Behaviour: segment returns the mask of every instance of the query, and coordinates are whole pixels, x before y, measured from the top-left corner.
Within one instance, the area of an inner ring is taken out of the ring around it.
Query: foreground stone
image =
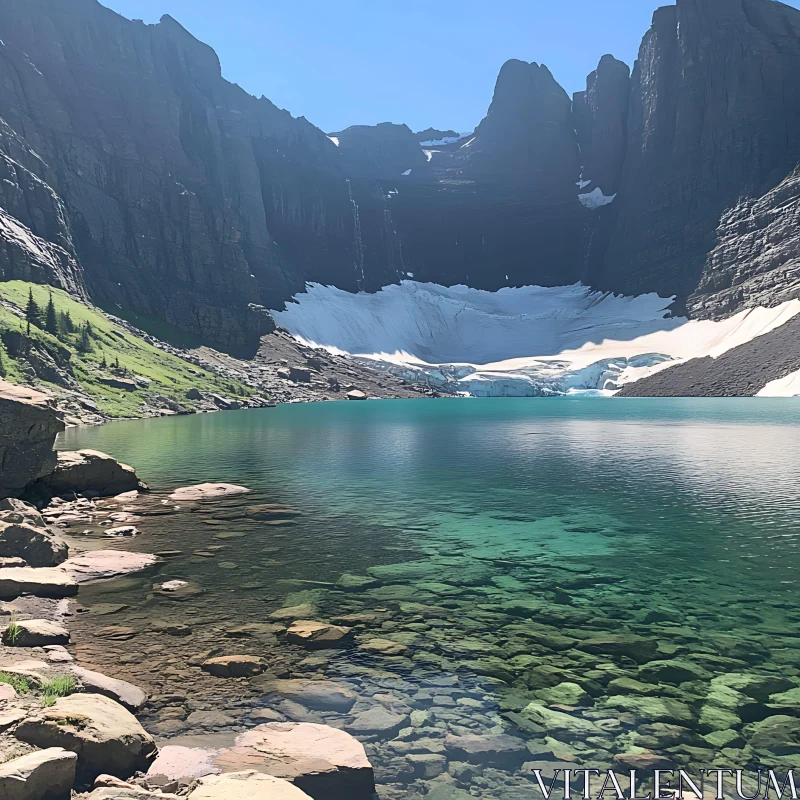
[[[128,682],[74,665],[71,669],[72,674],[80,680],[86,692],[103,695],[119,703],[132,712],[139,710],[147,700],[147,695],[142,689]]]
[[[147,486],[139,480],[133,468],[117,461],[110,456],[99,451],[86,449],[78,451],[60,451],[57,455],[57,462],[54,470],[36,482],[33,491],[52,496],[57,496],[90,493],[95,496],[108,497],[135,490],[147,490]]]
[[[11,557],[22,558],[30,567],[48,567],[55,566],[63,562],[68,556],[69,549],[66,543],[43,528],[23,523],[0,522],[0,557]]]
[[[220,483],[204,483],[191,486],[179,488],[169,495],[170,499],[176,501],[197,501],[217,499],[251,492],[251,490],[245,487],[230,484]]]
[[[78,754],[78,775],[85,780],[92,780],[103,772],[121,778],[131,777],[136,771],[146,771],[156,754],[155,743],[132,714],[113,700],[97,695],[75,694],[56,701],[54,705],[23,721],[14,731],[16,738],[40,748],[61,747]]]
[[[0,568],[0,599],[10,599],[18,597],[23,594],[31,594],[38,597],[60,598],[75,596],[79,590],[77,582],[59,567],[39,568],[23,567]]]
[[[265,774],[249,771],[204,777],[196,788],[189,795],[190,800],[308,800],[309,795],[288,781]]]
[[[57,461],[53,446],[56,435],[64,430],[64,425],[57,413],[49,404],[49,398],[45,394],[0,380],[0,498],[15,497],[29,484],[52,471]]]
[[[217,755],[216,762],[222,769],[240,769],[244,766],[250,766],[271,775],[288,780],[316,800],[371,800],[375,791],[373,769],[360,742],[345,732],[325,725],[310,723],[267,723],[238,736],[235,746]]]
[[[3,631],[2,640],[4,645],[19,647],[33,647],[49,645],[64,645],[70,641],[70,635],[67,629],[52,621],[40,619],[17,621],[13,627],[8,627]]]
[[[80,583],[96,580],[105,579],[141,571],[157,563],[159,559],[156,555],[113,550],[97,550],[84,553],[69,559],[60,565],[59,569],[70,578]]]
[[[229,678],[254,676],[264,672],[265,664],[262,658],[249,655],[232,655],[212,658],[203,662],[201,668],[206,672],[217,677]]]
[[[309,650],[345,647],[352,641],[353,631],[350,627],[339,626],[308,620],[298,620],[287,629],[286,640],[291,643],[300,645]]]
[[[34,752],[0,765],[0,799],[5,800],[69,800],[76,773],[77,755],[60,747],[53,747],[43,750]]]
[[[178,745],[167,745],[160,748],[157,758],[151,765],[147,773],[149,778],[163,778],[167,781],[192,780],[206,776],[219,773],[220,771],[213,761],[216,751],[197,747],[190,747]]]

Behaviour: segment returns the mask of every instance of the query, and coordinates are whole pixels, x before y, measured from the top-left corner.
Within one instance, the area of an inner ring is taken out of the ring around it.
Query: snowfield
[[[542,396],[587,391],[610,393],[625,384],[690,358],[718,355],[778,327],[800,312],[800,300],[792,300],[772,309],[760,308],[744,311],[723,321],[690,321],[670,316],[668,308],[673,299],[651,294],[629,297],[594,291],[580,284],[550,288],[531,286],[489,292],[462,286],[447,287],[407,280],[373,294],[355,293],[312,283],[280,312],[272,312],[278,324],[304,343],[370,360],[375,365],[414,381],[474,396]],[[772,392],[794,392],[796,382],[785,381],[785,385],[764,387]]]

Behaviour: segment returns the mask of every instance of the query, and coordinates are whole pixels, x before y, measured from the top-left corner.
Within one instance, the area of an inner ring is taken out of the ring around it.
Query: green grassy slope
[[[0,305],[0,354],[7,381],[26,382],[25,347],[47,352],[62,367],[66,364],[85,394],[95,401],[104,414],[113,417],[134,417],[142,415],[143,405],[156,393],[194,409],[194,403],[185,396],[190,388],[241,398],[252,396],[253,389],[188,363],[182,359],[153,346],[106,318],[103,313],[74,299],[61,290],[20,281],[0,282],[0,298],[25,311],[30,290],[42,313],[40,325],[32,325],[28,334],[26,321],[9,308]],[[58,333],[53,335],[45,331],[44,315],[51,293],[59,320]],[[131,392],[106,385],[100,380],[117,378],[138,380],[141,385]],[[68,312],[74,332],[67,332],[64,317]],[[90,327],[88,336],[84,334],[87,323]]]

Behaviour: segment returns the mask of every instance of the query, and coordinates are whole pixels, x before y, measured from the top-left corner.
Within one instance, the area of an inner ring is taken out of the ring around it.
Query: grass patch
[[[19,695],[26,695],[30,693],[31,689],[30,685],[27,679],[23,676],[11,673],[0,671],[0,683],[11,685]]]
[[[30,346],[51,355],[57,363],[69,365],[76,380],[88,396],[110,417],[141,417],[146,402],[152,403],[154,395],[160,395],[191,409],[197,406],[185,396],[190,387],[235,398],[251,397],[254,393],[251,388],[189,363],[148,343],[107,318],[99,309],[79,302],[62,290],[21,281],[0,282],[0,298],[25,311],[30,291],[42,314],[42,319],[28,328],[25,319],[0,304],[0,361],[6,380],[22,383],[30,381],[30,369],[20,348]],[[45,312],[51,295],[59,325],[55,333],[45,330]],[[104,382],[115,377],[138,379],[141,384],[131,391],[113,387]],[[69,329],[65,324],[68,315]]]
[[[55,704],[57,699],[74,693],[77,689],[77,683],[73,677],[68,675],[55,675],[41,686],[41,702],[44,707],[49,707]]]
[[[15,646],[21,635],[22,631],[14,616],[12,616],[11,620],[3,632],[2,637],[2,642],[7,645],[11,646]]]

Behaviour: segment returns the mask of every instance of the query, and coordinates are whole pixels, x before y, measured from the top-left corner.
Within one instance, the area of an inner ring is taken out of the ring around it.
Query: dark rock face
[[[333,143],[305,119],[295,119],[263,98],[257,100],[223,79],[216,55],[168,16],[155,26],[129,21],[90,0],[63,3],[52,0],[4,0],[0,32],[0,108],[8,126],[41,160],[34,171],[41,183],[26,178],[43,195],[43,202],[27,203],[42,211],[31,230],[53,242],[66,238],[55,224],[56,212],[43,219],[47,206],[61,207],[41,184],[51,187],[67,208],[74,245],[93,298],[176,324],[228,349],[241,350],[273,326],[259,306],[275,304],[302,287],[302,263],[295,251],[302,240],[306,261],[330,249],[330,238],[339,240],[330,260],[346,259],[350,240],[343,223],[350,210]],[[4,195],[4,208],[17,217]],[[58,243],[69,253],[69,242]]]
[[[800,12],[773,0],[678,0],[677,5],[659,9],[643,41],[632,78],[627,151],[616,207],[617,216],[604,262],[603,283],[626,293],[657,291],[663,295],[677,294],[681,302],[706,281],[706,255],[715,248],[715,232],[723,213],[737,205],[741,197],[758,197],[782,181],[800,160]],[[733,273],[722,279],[717,268],[713,283],[736,282]]]
[[[474,132],[474,137],[459,149],[462,174],[469,178],[495,183],[523,183],[530,192],[556,200],[575,196],[575,182],[580,171],[578,147],[570,100],[545,65],[512,60],[503,65],[497,80],[494,96],[487,115]]]
[[[349,177],[385,178],[399,177],[408,170],[412,170],[416,178],[422,168],[428,173],[427,160],[422,151],[417,138],[406,125],[397,125],[390,123],[382,123],[375,126],[352,126],[343,131],[331,134],[331,138],[337,140],[344,170]]]
[[[27,484],[50,472],[56,466],[56,453],[52,450],[56,435],[64,429],[64,424],[48,403],[48,398],[43,394],[0,380],[0,499],[17,496]]]
[[[770,382],[783,378],[800,369],[800,316],[795,316],[783,325],[743,345],[732,349],[716,358],[697,358],[669,368],[624,387],[616,396],[621,397],[721,397],[754,396]]]
[[[604,195],[611,196],[618,192],[621,173],[627,149],[627,129],[630,83],[630,68],[610,55],[606,55],[601,58],[597,69],[587,77],[587,90],[574,94],[573,101],[574,120],[581,153],[583,191],[590,191],[596,187],[600,188]]]

